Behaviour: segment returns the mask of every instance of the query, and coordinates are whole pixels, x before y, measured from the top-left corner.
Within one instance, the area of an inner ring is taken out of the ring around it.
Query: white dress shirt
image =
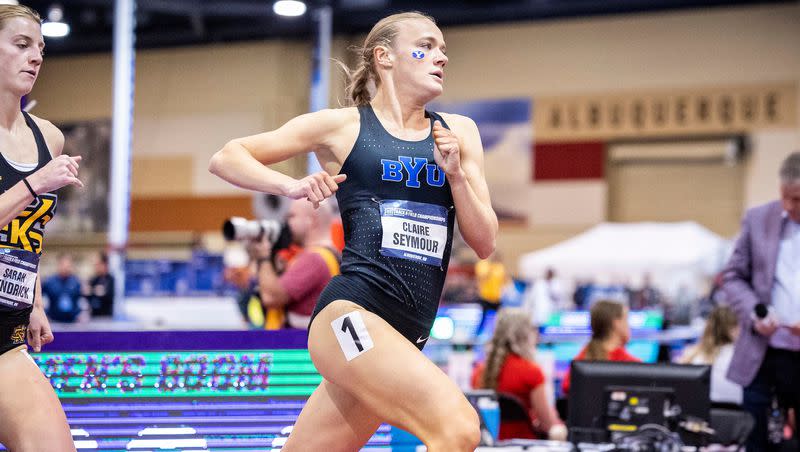
[[[788,217],[784,211],[784,224],[781,235],[774,282],[772,291],[771,314],[780,325],[793,325],[800,322],[800,226]],[[800,351],[800,336],[793,335],[787,327],[780,327],[770,338],[770,347],[796,351]]]

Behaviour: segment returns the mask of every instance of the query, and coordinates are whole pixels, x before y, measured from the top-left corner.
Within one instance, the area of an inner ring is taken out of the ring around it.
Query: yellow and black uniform
[[[31,311],[32,311],[36,279],[38,275],[38,262],[42,249],[45,226],[53,217],[56,209],[57,197],[56,193],[43,193],[38,196],[19,214],[0,230],[0,354],[24,344]],[[0,153],[0,193],[4,193],[22,180],[47,164],[52,158],[41,131],[29,115],[23,111],[26,123],[33,133],[37,147],[38,161],[35,167],[27,171],[22,171],[13,165]]]

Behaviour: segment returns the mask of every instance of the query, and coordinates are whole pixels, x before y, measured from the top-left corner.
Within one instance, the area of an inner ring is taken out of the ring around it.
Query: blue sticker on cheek
[[[425,56],[424,52],[423,52],[419,50],[416,50],[411,53],[412,57],[416,59],[423,59]]]

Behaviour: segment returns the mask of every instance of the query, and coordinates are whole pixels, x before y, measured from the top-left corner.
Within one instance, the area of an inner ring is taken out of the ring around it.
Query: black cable
[[[644,424],[635,432],[629,433],[619,437],[614,442],[617,450],[621,450],[639,452],[651,451],[664,452],[679,452],[684,445],[678,434],[658,424]]]

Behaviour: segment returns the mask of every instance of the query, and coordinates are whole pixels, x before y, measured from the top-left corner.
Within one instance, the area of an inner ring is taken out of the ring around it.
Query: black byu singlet
[[[360,119],[359,135],[340,172],[347,175],[336,194],[342,216],[345,239],[340,275],[334,277],[318,300],[314,316],[332,301],[342,299],[351,301],[380,316],[419,348],[423,348],[436,315],[449,261],[455,212],[450,186],[443,171],[436,164],[433,157],[434,143],[432,131],[426,139],[419,141],[406,141],[392,136],[383,128],[370,105],[358,107]],[[447,127],[445,121],[436,113],[426,112],[432,126],[435,119]]]

